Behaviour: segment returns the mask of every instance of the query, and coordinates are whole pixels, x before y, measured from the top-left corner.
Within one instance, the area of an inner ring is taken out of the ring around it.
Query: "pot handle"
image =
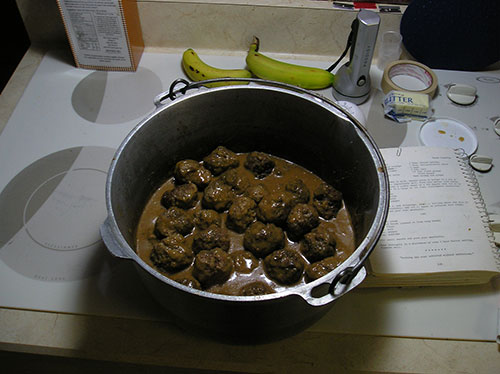
[[[321,284],[313,289],[310,294],[304,297],[309,304],[315,306],[322,306],[340,297],[359,285],[366,277],[367,273],[365,266],[366,261],[374,249],[377,241],[381,234],[381,230],[375,242],[364,251],[364,253],[355,265],[346,267],[336,274],[330,284],[326,283]],[[320,296],[315,296],[315,290],[324,290],[319,292]],[[324,291],[327,286],[328,288],[327,292]]]
[[[104,243],[109,252],[114,256],[118,258],[127,259],[132,258],[128,254],[123,251],[123,246],[118,239],[117,235],[116,230],[113,229],[113,226],[111,221],[111,217],[108,216],[100,228],[100,233]]]
[[[308,90],[289,84],[257,78],[235,78],[227,77],[225,78],[218,78],[192,82],[182,78],[178,78],[171,83],[169,90],[161,93],[156,96],[153,101],[157,109],[164,105],[163,101],[167,99],[174,100],[181,94],[184,95],[188,90],[193,89],[206,88],[205,85],[215,83],[225,83],[229,84],[233,83],[248,84],[252,83],[257,84],[284,88],[303,94],[308,94],[324,101],[327,101],[331,103],[327,98],[316,93],[310,90]],[[178,88],[181,84],[182,88]]]
[[[326,283],[321,284],[312,289],[309,295],[303,297],[311,306],[323,306],[337,299],[361,284],[367,274],[366,270],[364,266],[356,266],[355,268],[349,267],[338,273],[330,284]],[[316,296],[315,293],[326,293],[321,296]]]
[[[170,86],[169,90],[161,93],[157,95],[154,99],[154,105],[158,108],[162,106],[164,100],[169,99],[173,101],[177,96],[178,93],[185,94],[187,90],[191,87],[190,82],[184,79],[180,78],[173,81]],[[180,84],[185,85],[176,91],[176,87]]]

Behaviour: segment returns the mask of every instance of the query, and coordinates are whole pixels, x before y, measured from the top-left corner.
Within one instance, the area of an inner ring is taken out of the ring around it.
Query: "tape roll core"
[[[415,61],[405,60],[397,60],[399,61],[394,61],[388,64],[384,70],[381,86],[382,90],[385,94],[393,90],[418,93],[427,94],[432,98],[435,96],[438,84],[437,77],[433,71],[425,65]],[[421,89],[409,89],[395,83],[394,78],[401,77],[410,77],[420,82],[425,87]]]

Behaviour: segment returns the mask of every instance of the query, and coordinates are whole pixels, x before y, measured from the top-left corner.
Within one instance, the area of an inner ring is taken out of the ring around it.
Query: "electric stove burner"
[[[57,281],[82,279],[99,271],[105,249],[99,235],[99,227],[106,217],[105,196],[105,187],[107,171],[115,150],[111,148],[91,146],[66,149],[49,155],[33,163],[20,172],[5,188],[0,195],[0,225],[3,229],[0,233],[0,258],[13,270],[28,277],[41,280],[53,280]]]
[[[119,124],[142,117],[154,109],[152,98],[163,91],[160,78],[149,69],[141,67],[135,73],[125,72],[115,72],[95,71],[80,81],[72,93],[72,105],[77,114],[89,122],[101,124]]]

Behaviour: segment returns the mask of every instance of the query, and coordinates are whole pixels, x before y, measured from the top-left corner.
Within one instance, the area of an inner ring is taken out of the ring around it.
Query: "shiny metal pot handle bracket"
[[[190,82],[182,78],[181,78],[174,80],[170,86],[169,91],[166,91],[159,94],[154,98],[154,104],[157,108],[161,106],[163,101],[167,99],[174,100],[179,92],[183,94],[185,94],[185,93],[190,86]],[[175,87],[181,83],[184,84],[184,87],[176,91]]]
[[[178,78],[172,82],[168,91],[163,92],[157,95],[154,99],[154,103],[157,108],[162,106],[164,100],[169,99],[173,101],[177,98],[179,94],[184,95],[189,89],[196,89],[211,83],[235,82],[248,83],[246,84],[253,83],[261,85],[270,86],[289,89],[289,90],[304,94],[308,94],[334,105],[335,107],[335,104],[325,97],[312,91],[308,90],[292,85],[280,82],[273,81],[257,78],[219,78],[194,82],[190,82],[183,78]],[[184,84],[182,88],[176,89],[180,84]]]

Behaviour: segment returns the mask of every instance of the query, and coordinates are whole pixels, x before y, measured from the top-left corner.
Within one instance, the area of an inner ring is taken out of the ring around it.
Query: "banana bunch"
[[[247,66],[254,75],[263,79],[277,81],[298,86],[305,89],[321,89],[326,88],[332,85],[335,79],[335,75],[323,69],[298,65],[282,62],[268,57],[258,52],[259,46],[259,40],[255,36],[248,53],[246,59]]]
[[[247,69],[220,69],[209,65],[202,61],[198,55],[193,49],[189,48],[183,53],[182,64],[184,71],[189,78],[194,81],[198,81],[221,78],[250,78],[252,75]],[[242,82],[222,82],[218,83],[211,83],[205,85],[208,87],[214,87],[235,84],[242,84]]]
[[[222,69],[211,66],[202,61],[196,52],[190,48],[183,53],[182,60],[182,66],[187,76],[194,81],[198,81],[221,78],[251,78],[252,74],[262,79],[276,81],[298,86],[305,89],[323,89],[332,85],[335,79],[335,75],[325,70],[318,68],[292,64],[276,60],[266,56],[258,52],[259,46],[259,39],[255,37],[246,56],[246,62],[249,70],[243,69]],[[245,84],[244,82],[225,82],[204,84],[208,87],[212,87],[236,84]]]

